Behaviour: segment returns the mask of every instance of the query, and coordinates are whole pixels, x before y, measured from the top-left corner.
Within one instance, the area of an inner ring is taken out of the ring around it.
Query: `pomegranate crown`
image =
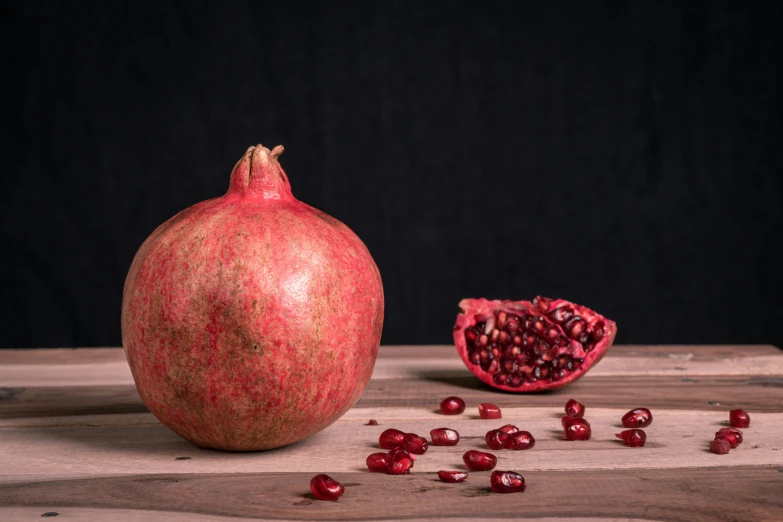
[[[291,188],[287,176],[279,163],[278,158],[284,150],[283,145],[279,145],[270,150],[260,144],[248,148],[242,157],[235,166],[231,174],[230,183],[227,195],[236,195],[242,197],[277,200],[292,198]]]

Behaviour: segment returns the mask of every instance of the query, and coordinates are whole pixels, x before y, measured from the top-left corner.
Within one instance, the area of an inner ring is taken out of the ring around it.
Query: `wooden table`
[[[584,378],[561,392],[532,395],[498,393],[482,385],[465,369],[450,346],[383,346],[372,380],[360,401],[337,423],[307,440],[275,451],[238,454],[196,449],[158,423],[139,400],[121,349],[0,350],[0,520],[34,520],[46,512],[58,512],[60,519],[216,521],[235,517],[271,519],[428,519],[439,518],[560,520],[570,518],[601,520],[783,520],[783,353],[771,346],[618,346]],[[488,472],[474,472],[464,484],[439,483],[435,471],[462,467],[461,455],[469,449],[485,449],[483,433],[508,421],[534,433],[537,445],[529,451],[498,451],[498,469],[518,470],[527,479],[528,490],[520,494],[494,494],[488,488]],[[432,427],[454,427],[463,437],[458,447],[430,447],[407,477],[367,473],[365,456],[377,450],[378,434],[390,426],[427,435]],[[715,431],[726,424],[729,408],[744,407],[753,419],[742,446],[721,457],[706,449]],[[645,448],[626,448],[615,437],[621,415],[631,407],[648,406],[654,413]],[[560,418],[565,401],[573,397],[584,403],[593,429],[593,440],[582,442],[561,441]],[[318,501],[309,493],[309,478],[324,471],[346,485],[345,495],[337,502]],[[458,394],[469,404],[465,414],[447,418],[436,412],[441,398]],[[479,402],[494,402],[503,409],[503,421],[479,420],[476,407]],[[365,425],[370,418],[378,420],[378,426]]]

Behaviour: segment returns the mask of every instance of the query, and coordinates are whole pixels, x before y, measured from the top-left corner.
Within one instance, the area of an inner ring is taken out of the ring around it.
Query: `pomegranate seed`
[[[746,428],[750,426],[750,417],[744,410],[740,409],[735,409],[730,411],[730,426],[737,428]]]
[[[721,438],[729,442],[732,449],[740,445],[743,441],[743,433],[739,429],[735,428],[721,428],[715,435],[715,439]]]
[[[718,438],[710,442],[709,447],[712,452],[720,455],[729,453],[731,447],[730,443],[726,440],[721,438]]]
[[[485,438],[487,444],[490,449],[496,450],[503,449],[505,442],[508,438],[509,434],[499,429],[495,430],[491,430],[486,433]]]
[[[452,396],[444,399],[440,404],[440,410],[442,414],[447,415],[457,415],[463,413],[466,406],[465,401],[458,397]]]
[[[468,469],[475,471],[486,471],[491,470],[496,466],[497,458],[492,454],[474,450],[470,450],[463,455],[463,460]]]
[[[318,474],[311,479],[310,486],[312,493],[320,500],[336,500],[343,494],[345,489],[342,484],[325,474]]]
[[[622,418],[622,425],[626,428],[641,428],[649,426],[653,420],[650,410],[646,408],[636,408],[626,413]]]
[[[566,415],[576,418],[583,418],[585,411],[585,406],[573,399],[570,399],[565,406],[565,411]]]
[[[371,425],[373,426],[378,425],[378,422],[374,419],[370,419],[367,425]]]
[[[400,448],[403,444],[405,433],[399,430],[391,428],[393,429],[388,429],[381,433],[379,440],[379,444],[381,448],[388,449],[390,450]]]
[[[500,408],[494,404],[488,403],[481,403],[478,407],[479,414],[481,419],[497,419],[502,418],[502,416]]]
[[[579,418],[566,415],[562,417],[561,418],[561,424],[564,430],[565,429],[566,429],[568,425],[569,425],[574,422],[578,421]]]
[[[518,450],[525,450],[534,447],[535,443],[534,437],[528,431],[520,431],[516,433],[510,434],[504,444],[505,449]]]
[[[623,440],[624,444],[630,447],[641,447],[645,445],[646,439],[646,435],[644,431],[640,429],[628,429],[630,430],[625,430],[620,433],[616,434],[616,437]]]
[[[526,488],[526,484],[524,478],[518,473],[510,471],[495,471],[491,474],[490,483],[492,491],[499,493],[506,493],[523,492]]]
[[[432,444],[436,446],[452,446],[457,445],[460,439],[459,433],[455,430],[447,428],[438,428],[430,431]]]
[[[507,424],[497,429],[508,434],[510,434],[515,433],[519,431],[518,427],[515,426],[510,424]]]
[[[438,475],[439,479],[443,482],[452,483],[459,483],[464,481],[468,476],[468,472],[458,471],[454,471],[442,470],[438,471]]]
[[[408,474],[413,466],[414,462],[413,456],[403,449],[397,449],[391,451],[389,454],[391,460],[388,469],[387,473],[395,475]]]
[[[377,453],[373,453],[368,456],[366,460],[366,464],[370,472],[387,472],[391,461],[391,456],[386,453],[379,452]]]
[[[584,419],[565,417],[571,420],[566,423],[565,430],[566,439],[570,441],[579,440],[589,440],[591,436],[591,428],[589,423]]]
[[[413,433],[409,433],[404,435],[402,448],[412,454],[421,455],[425,453],[428,448],[428,444],[425,438]]]

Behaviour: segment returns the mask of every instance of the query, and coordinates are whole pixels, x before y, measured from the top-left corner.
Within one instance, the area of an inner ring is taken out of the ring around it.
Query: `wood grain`
[[[71,507],[141,510],[165,510],[208,515],[294,520],[357,520],[391,518],[458,518],[489,517],[536,518],[541,516],[583,519],[606,517],[672,521],[723,520],[778,520],[783,510],[783,474],[773,467],[735,467],[722,469],[578,471],[552,472],[522,471],[528,485],[525,493],[504,495],[492,493],[488,487],[488,472],[473,473],[464,484],[445,484],[429,473],[415,473],[408,476],[391,476],[367,473],[333,473],[346,487],[346,493],[338,502],[322,502],[313,498],[308,487],[311,474],[296,473],[240,474],[225,475],[176,473],[7,484],[0,484],[0,505],[59,506],[65,512]]]

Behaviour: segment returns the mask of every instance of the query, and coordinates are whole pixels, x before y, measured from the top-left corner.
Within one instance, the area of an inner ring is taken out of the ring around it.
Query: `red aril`
[[[489,448],[495,450],[503,449],[505,442],[508,438],[509,434],[499,429],[488,431],[485,436],[485,440]]]
[[[748,414],[744,410],[740,409],[735,409],[730,411],[730,426],[737,428],[746,428],[750,426],[750,418]]]
[[[457,445],[460,439],[459,433],[455,430],[447,428],[437,428],[430,431],[432,444],[436,446],[452,446]]]
[[[649,426],[652,423],[653,419],[652,415],[649,409],[645,408],[636,408],[626,413],[621,419],[623,427],[628,428],[641,428]]]
[[[381,472],[385,473],[388,471],[389,465],[391,462],[391,456],[386,453],[379,452],[377,453],[373,453],[368,456],[366,460],[366,464],[370,472]]]
[[[644,431],[640,429],[628,429],[616,434],[616,438],[622,439],[624,444],[630,447],[641,447],[645,445],[646,441],[646,435]]]
[[[732,449],[740,445],[743,441],[743,432],[736,428],[722,428],[717,432],[715,434],[715,439],[723,439],[729,442]]]
[[[492,454],[474,450],[470,450],[463,455],[463,461],[468,468],[473,471],[487,471],[492,469],[496,466],[497,458]]]
[[[479,415],[481,419],[498,419],[502,417],[502,414],[500,408],[494,404],[488,403],[481,403],[478,407]]]
[[[379,424],[378,423],[375,419],[374,419],[370,419],[366,425],[374,426]]]
[[[571,399],[566,403],[565,408],[565,412],[567,416],[578,418],[583,418],[585,411],[585,406],[573,399]]]
[[[466,406],[465,401],[458,397],[452,396],[444,399],[440,404],[440,410],[442,414],[447,415],[457,415],[463,413]]]
[[[388,449],[390,450],[402,447],[404,441],[405,433],[399,430],[391,428],[382,432],[379,437],[379,444],[381,448]]]
[[[535,444],[535,440],[531,433],[524,431],[520,431],[509,435],[504,444],[504,448],[512,450],[524,450],[532,448]]]
[[[402,448],[412,454],[421,455],[425,453],[428,448],[428,444],[425,438],[418,435],[411,433],[409,433],[404,435],[403,441]]]
[[[279,447],[304,439],[335,422],[359,399],[372,374],[382,330],[384,303],[380,273],[364,244],[345,224],[293,197],[289,181],[278,160],[283,148],[250,147],[233,169],[226,195],[192,205],[162,224],[142,243],[128,271],[122,298],[121,324],[123,344],[138,393],[149,410],[166,426],[199,447],[238,451],[253,451]]]
[[[711,441],[709,445],[710,451],[716,454],[720,455],[729,453],[731,447],[730,443],[726,440],[721,438],[716,438],[715,440]]]
[[[318,474],[311,479],[310,486],[312,493],[320,500],[336,500],[343,494],[345,489],[342,484],[325,474]]]
[[[519,428],[514,425],[508,424],[497,429],[507,434],[515,433],[519,431]]]
[[[443,482],[450,483],[459,483],[464,481],[468,476],[468,472],[458,471],[442,470],[438,471],[438,475],[439,479]]]
[[[564,429],[566,439],[570,441],[579,440],[589,440],[591,436],[591,428],[589,423],[584,419],[567,417],[572,420],[566,422],[565,431]]]
[[[491,488],[493,492],[502,493],[506,493],[523,492],[526,488],[526,484],[524,478],[518,473],[510,471],[495,471],[491,474],[490,481]]]
[[[476,299],[465,299],[460,302],[461,312],[457,317],[453,335],[457,350],[467,368],[486,384],[505,391],[522,392],[533,392],[560,388],[578,379],[603,357],[613,342],[616,332],[616,323],[587,308],[564,300],[538,297],[531,301],[520,301]]]
[[[414,459],[410,453],[403,449],[396,449],[389,452],[390,460],[387,473],[395,475],[408,474],[413,466],[414,464]]]

